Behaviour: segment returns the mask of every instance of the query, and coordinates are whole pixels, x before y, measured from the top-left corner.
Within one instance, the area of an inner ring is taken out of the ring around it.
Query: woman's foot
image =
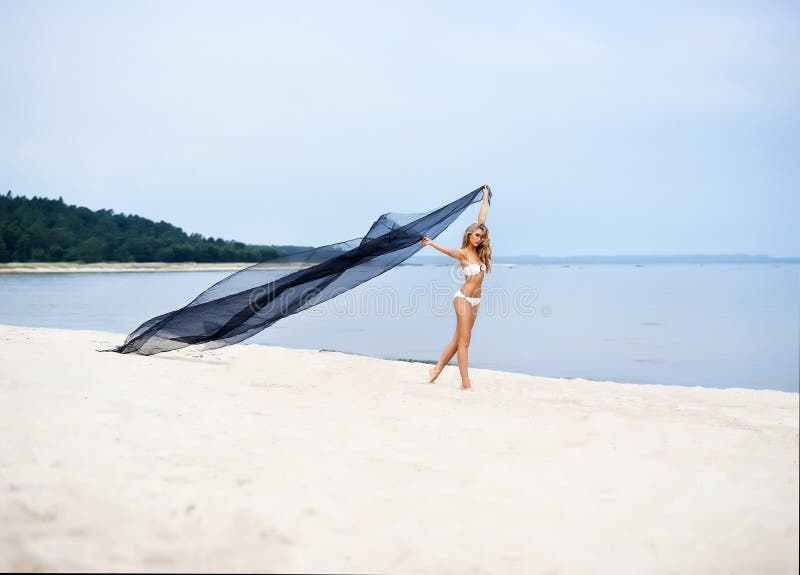
[[[469,381],[463,382],[463,380],[460,389],[463,390],[468,390],[472,391],[471,383]]]
[[[441,372],[441,370],[437,370],[437,366],[436,366],[429,368],[429,381],[430,383],[434,383],[435,379],[438,377]]]

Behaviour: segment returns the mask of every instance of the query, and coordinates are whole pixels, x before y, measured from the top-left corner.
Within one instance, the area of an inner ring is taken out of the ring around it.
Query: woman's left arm
[[[486,216],[488,209],[488,187],[484,185],[483,190],[483,199],[481,207],[479,211],[478,218],[478,223],[482,225],[485,224]]]

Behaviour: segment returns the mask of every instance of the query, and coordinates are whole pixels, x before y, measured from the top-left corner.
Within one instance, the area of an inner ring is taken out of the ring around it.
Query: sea
[[[579,378],[626,383],[800,391],[800,263],[670,264],[574,265],[496,264],[483,281],[482,299],[469,346],[469,366],[561,378]],[[435,362],[456,328],[451,296],[464,281],[460,267],[456,264],[404,264],[322,304],[277,322],[244,343],[345,352],[392,359]],[[121,334],[119,340],[149,318],[187,305],[197,294],[232,272],[169,271],[155,272],[34,273],[0,274],[0,324],[109,331]]]

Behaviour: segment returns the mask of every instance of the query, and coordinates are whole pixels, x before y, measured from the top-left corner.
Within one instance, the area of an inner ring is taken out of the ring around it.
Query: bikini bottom
[[[480,298],[478,297],[470,297],[466,296],[462,293],[460,289],[456,292],[454,298],[462,298],[468,301],[473,307],[479,304],[480,302]]]

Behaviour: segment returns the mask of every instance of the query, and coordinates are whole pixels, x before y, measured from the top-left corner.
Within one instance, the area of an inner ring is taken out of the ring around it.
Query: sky
[[[488,183],[495,195],[487,218],[494,254],[557,256],[577,255],[737,253],[800,257],[800,78],[795,56],[800,53],[800,3],[771,1],[441,2],[112,1],[0,1],[0,189],[27,196],[62,197],[66,203],[166,220],[189,232],[258,244],[324,245],[362,236],[378,216],[389,211],[425,213]],[[477,203],[436,240],[454,247],[477,212]]]

